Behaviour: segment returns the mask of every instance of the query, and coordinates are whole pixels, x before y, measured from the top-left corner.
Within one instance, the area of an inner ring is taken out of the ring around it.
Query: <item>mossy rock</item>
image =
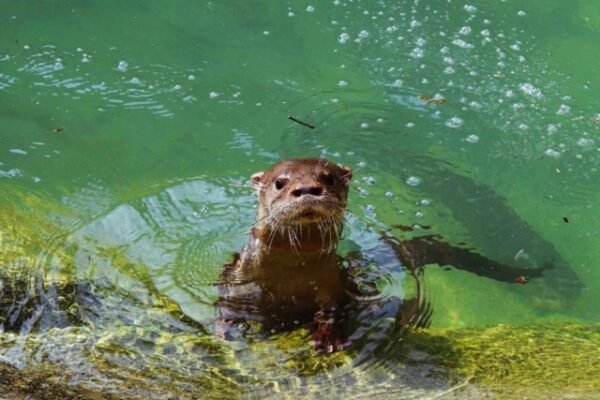
[[[465,379],[479,387],[485,388],[494,398],[561,399],[567,398],[588,399],[600,399],[600,324],[571,324],[521,326],[503,325],[480,329],[422,331],[414,334],[408,340],[409,346],[425,355],[426,360],[461,374]]]

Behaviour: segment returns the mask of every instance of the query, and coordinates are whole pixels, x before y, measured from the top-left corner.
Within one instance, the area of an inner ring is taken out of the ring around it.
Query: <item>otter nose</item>
[[[313,184],[303,184],[296,187],[291,191],[291,195],[295,197],[300,197],[304,195],[309,194],[315,196],[321,196],[323,192],[323,190],[321,186]]]

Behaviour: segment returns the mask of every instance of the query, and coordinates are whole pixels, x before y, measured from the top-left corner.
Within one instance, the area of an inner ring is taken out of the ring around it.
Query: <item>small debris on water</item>
[[[435,96],[419,95],[418,97],[423,103],[428,104],[442,105],[446,103],[446,99],[437,95]]]
[[[567,217],[563,217],[563,221],[566,223],[569,223],[569,221]]]
[[[524,276],[518,276],[520,277],[516,277],[515,280],[516,283],[523,284],[523,285],[528,283],[528,279]]]
[[[62,127],[55,127],[57,128],[53,128],[52,131],[52,132],[56,133],[59,133],[63,131],[65,129]]]
[[[301,125],[311,129],[315,129],[315,126],[309,124],[296,118],[292,116],[288,116],[288,120],[289,119]]]
[[[515,254],[514,259],[516,260],[524,253],[524,249],[521,249]]]

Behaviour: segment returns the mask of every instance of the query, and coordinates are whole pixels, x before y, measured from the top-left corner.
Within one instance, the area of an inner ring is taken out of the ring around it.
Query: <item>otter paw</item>
[[[221,339],[225,340],[230,341],[236,340],[243,337],[248,330],[248,324],[244,321],[239,321],[228,319],[220,319],[215,322],[215,335]]]
[[[330,324],[323,324],[318,326],[317,331],[313,334],[313,338],[317,352],[323,354],[331,354],[338,351],[341,351],[350,346],[351,343],[349,339],[344,337],[338,328]]]

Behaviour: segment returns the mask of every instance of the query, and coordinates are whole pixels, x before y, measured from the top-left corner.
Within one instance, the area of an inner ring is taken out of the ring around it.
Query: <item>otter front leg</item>
[[[334,306],[321,308],[314,316],[315,330],[313,334],[313,338],[318,352],[329,354],[342,350],[350,345],[349,339],[345,337],[341,323],[342,317],[340,311]]]

